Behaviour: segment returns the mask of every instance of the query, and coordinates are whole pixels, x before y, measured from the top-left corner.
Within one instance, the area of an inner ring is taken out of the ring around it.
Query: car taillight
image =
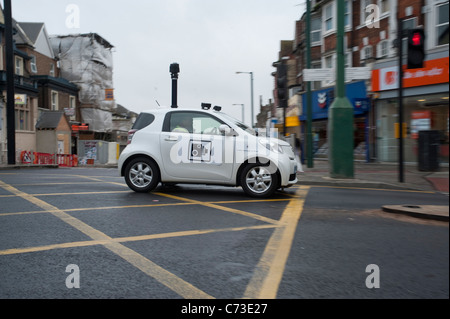
[[[137,131],[136,129],[132,129],[134,130],[130,130],[128,133],[128,136],[127,145],[130,144],[134,135]]]

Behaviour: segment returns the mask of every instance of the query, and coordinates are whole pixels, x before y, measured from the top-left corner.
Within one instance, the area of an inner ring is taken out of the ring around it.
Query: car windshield
[[[255,130],[243,123],[237,119],[225,113],[220,112],[219,114],[227,120],[229,121],[243,130],[251,134],[252,135],[257,136],[257,134]]]

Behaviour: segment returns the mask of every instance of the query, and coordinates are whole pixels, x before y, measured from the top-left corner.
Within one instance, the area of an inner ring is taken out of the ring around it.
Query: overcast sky
[[[114,45],[114,85],[116,102],[135,112],[157,107],[156,100],[162,105],[171,106],[171,80],[168,66],[175,61],[180,64],[178,104],[182,107],[200,107],[202,101],[223,106],[223,110],[237,118],[241,118],[241,108],[232,104],[246,104],[246,123],[250,123],[250,75],[245,74],[237,75],[236,71],[254,72],[255,117],[259,110],[259,97],[262,96],[264,105],[272,97],[273,81],[271,74],[274,70],[272,63],[277,60],[281,41],[294,39],[295,21],[299,19],[304,9],[304,0],[131,0],[125,1],[105,0],[12,0],[12,15],[18,22],[44,22],[50,35],[57,35],[95,32]],[[73,17],[74,11],[65,12],[73,3],[79,10],[79,28],[67,23],[68,18]]]

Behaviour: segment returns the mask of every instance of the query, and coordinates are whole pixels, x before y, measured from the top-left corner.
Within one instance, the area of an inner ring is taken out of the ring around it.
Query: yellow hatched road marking
[[[0,250],[0,255],[10,255],[28,253],[58,249],[85,247],[99,245],[104,245],[110,242],[122,243],[127,242],[145,241],[148,240],[192,236],[223,232],[236,232],[246,230],[252,230],[273,228],[280,227],[275,225],[257,225],[259,226],[240,227],[236,227],[217,229],[193,230],[147,235],[133,236],[116,238],[112,238],[108,240],[93,240],[73,242],[40,246],[24,248],[16,248],[4,250]]]
[[[154,193],[157,195],[174,199],[204,206],[237,214],[252,218],[272,224],[277,224],[280,222],[279,221],[269,218],[255,214],[236,209],[230,208],[223,206],[218,205],[207,202],[203,202],[196,200],[189,199],[169,194],[161,193]]]
[[[289,254],[291,250],[292,244],[300,217],[303,210],[304,201],[306,197],[309,187],[301,187],[296,193],[297,197],[293,198],[285,209],[280,220],[280,224],[285,225],[275,229],[266,246],[262,256],[256,268],[253,276],[248,285],[244,294],[244,298],[253,299],[275,299],[278,291],[279,285],[281,281]]]
[[[214,298],[152,262],[143,256],[121,244],[123,242],[138,241],[163,238],[198,235],[217,232],[236,231],[255,229],[275,228],[275,229],[266,246],[262,256],[248,285],[244,294],[244,298],[276,298],[278,289],[291,248],[297,225],[303,209],[304,200],[310,187],[306,186],[294,187],[297,189],[296,194],[285,199],[246,200],[236,201],[203,202],[164,193],[153,193],[156,195],[182,201],[181,203],[169,203],[157,204],[68,209],[64,211],[35,197],[55,194],[42,194],[30,195],[0,181],[0,186],[14,195],[23,198],[43,209],[42,211],[0,214],[0,216],[39,213],[50,213],[90,237],[93,240],[18,249],[12,249],[0,251],[0,255],[6,255],[54,249],[100,245],[104,246],[124,259],[148,275],[154,278],[184,298]],[[197,230],[118,238],[112,238],[66,213],[72,211],[131,208],[136,207],[174,206],[181,205],[200,205],[256,219],[271,224],[246,227],[240,227],[220,229]],[[280,220],[276,220],[240,210],[222,206],[217,204],[248,202],[269,202],[272,201],[289,201],[288,205],[284,211]],[[94,181],[102,181],[97,178],[75,175]],[[127,185],[114,182],[104,182],[123,186]],[[114,192],[96,192],[100,193],[116,193]],[[60,193],[60,195],[70,195],[72,194]],[[84,194],[89,192],[78,193]]]
[[[117,242],[114,242],[112,238],[64,212],[56,207],[49,204],[33,196],[23,192],[1,181],[0,182],[0,187],[34,204],[47,211],[51,211],[51,214],[75,228],[94,240],[97,241],[107,248],[145,273],[158,281],[184,298],[189,299],[211,299],[214,298],[173,274],[164,269],[145,257]]]

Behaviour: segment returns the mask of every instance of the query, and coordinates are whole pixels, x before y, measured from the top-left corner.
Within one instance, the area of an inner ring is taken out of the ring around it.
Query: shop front
[[[365,81],[359,81],[346,84],[346,95],[354,109],[354,136],[355,158],[367,160],[369,155],[368,140],[369,115],[370,107],[370,100],[367,96]],[[327,139],[328,111],[334,100],[335,96],[335,87],[330,87],[312,92],[312,130],[313,150],[316,157],[327,157]],[[302,136],[305,137],[307,122],[306,94],[302,94],[302,101],[303,111],[300,117],[302,132]],[[303,141],[305,146],[307,141]]]
[[[449,72],[448,50],[445,56],[436,55],[431,59],[426,61],[423,69],[404,69],[403,112],[403,127],[402,131],[404,144],[404,161],[414,163],[419,161],[419,149],[421,132],[426,133],[430,132],[437,136],[439,162],[448,164],[449,160]],[[396,162],[398,158],[398,140],[400,132],[398,121],[398,91],[397,66],[386,66],[373,70],[372,77],[372,88],[378,97],[374,103],[376,111],[377,146],[377,160],[383,162]]]

